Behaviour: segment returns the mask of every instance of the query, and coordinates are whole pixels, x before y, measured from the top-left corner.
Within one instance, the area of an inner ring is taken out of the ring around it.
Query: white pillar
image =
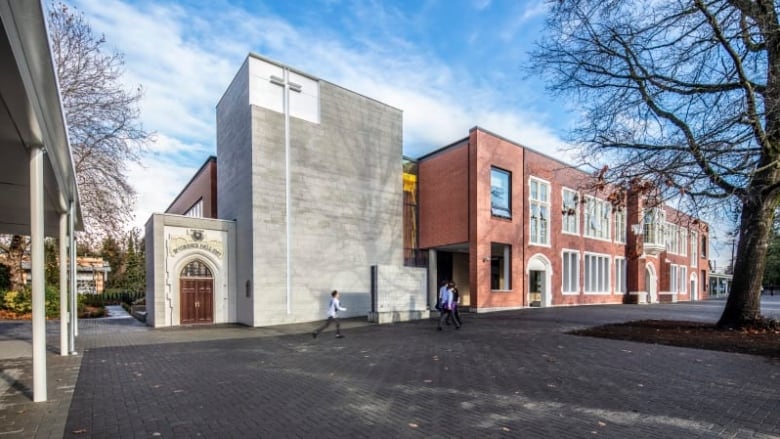
[[[75,219],[75,206],[71,201],[69,217],[69,251],[70,249],[69,265],[70,277],[69,275],[70,287],[70,329],[69,333],[70,337],[70,350],[71,354],[76,354],[75,342],[75,338],[78,334],[77,329],[78,310],[77,305],[76,259]]]
[[[428,301],[429,309],[433,309],[438,299],[438,272],[437,251],[434,249],[428,249]]]
[[[43,191],[43,156],[44,152],[42,146],[33,146],[30,150],[30,203],[31,247],[32,308],[32,333],[33,355],[33,398],[35,402],[47,401],[46,337],[44,249],[44,214]]]
[[[69,332],[68,319],[69,321],[68,306],[68,243],[69,239],[68,228],[68,213],[60,213],[59,224],[59,274],[60,280],[59,284],[60,294],[60,356],[67,356],[69,352],[68,344]]]

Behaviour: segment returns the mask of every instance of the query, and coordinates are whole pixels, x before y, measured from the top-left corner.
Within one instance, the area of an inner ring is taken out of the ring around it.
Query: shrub
[[[20,291],[9,291],[4,294],[2,304],[4,309],[19,314],[26,314],[32,312],[32,298],[30,290],[25,288]]]

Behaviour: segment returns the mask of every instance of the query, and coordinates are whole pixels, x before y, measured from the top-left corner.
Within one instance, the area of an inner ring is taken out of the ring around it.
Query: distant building
[[[99,257],[76,257],[76,292],[79,294],[103,294],[107,280],[108,275],[111,271],[110,264]],[[32,284],[30,260],[22,260],[23,276],[23,282],[27,285]]]

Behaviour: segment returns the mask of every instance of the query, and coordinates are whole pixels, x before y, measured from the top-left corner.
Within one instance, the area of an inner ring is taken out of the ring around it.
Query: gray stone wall
[[[378,265],[376,269],[377,289],[375,310],[369,313],[369,320],[378,323],[388,323],[427,318],[431,315],[428,308],[426,287],[427,283],[427,270],[423,268],[394,265]]]
[[[218,210],[220,217],[236,221],[236,256],[232,289],[237,292],[235,302],[237,322],[252,326],[254,319],[252,293],[247,298],[246,287],[247,281],[250,286],[254,285],[252,259],[253,250],[252,205],[252,143],[251,136],[252,116],[249,104],[248,75],[248,62],[245,62],[221,99],[217,106],[217,188]]]
[[[213,313],[214,323],[236,322],[236,311],[230,304],[236,303],[235,289],[230,288],[229,280],[235,278],[235,222],[208,218],[198,218],[167,214],[153,214],[146,224],[146,248],[154,250],[147,254],[146,324],[154,327],[179,326],[179,273],[184,263],[197,259],[207,263],[212,270],[214,295],[214,308]],[[190,228],[204,231],[204,243],[209,243],[210,248],[215,245],[220,254],[215,254],[201,249],[171,250],[175,243],[169,242],[171,238],[181,238]]]
[[[345,316],[367,315],[370,305],[370,265],[402,265],[402,111],[320,80],[320,101],[321,123],[315,124],[291,117],[290,181],[291,203],[291,270],[290,311],[287,313],[284,115],[253,106],[253,199],[254,235],[255,325],[267,325],[324,319],[330,291],[338,288],[347,309]]]

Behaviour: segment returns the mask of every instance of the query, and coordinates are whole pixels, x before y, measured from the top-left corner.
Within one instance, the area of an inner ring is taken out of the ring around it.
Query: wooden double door
[[[213,278],[210,271],[202,262],[194,261],[186,266],[182,271],[180,278],[180,307],[181,313],[180,320],[181,324],[190,324],[213,323],[214,303]]]

